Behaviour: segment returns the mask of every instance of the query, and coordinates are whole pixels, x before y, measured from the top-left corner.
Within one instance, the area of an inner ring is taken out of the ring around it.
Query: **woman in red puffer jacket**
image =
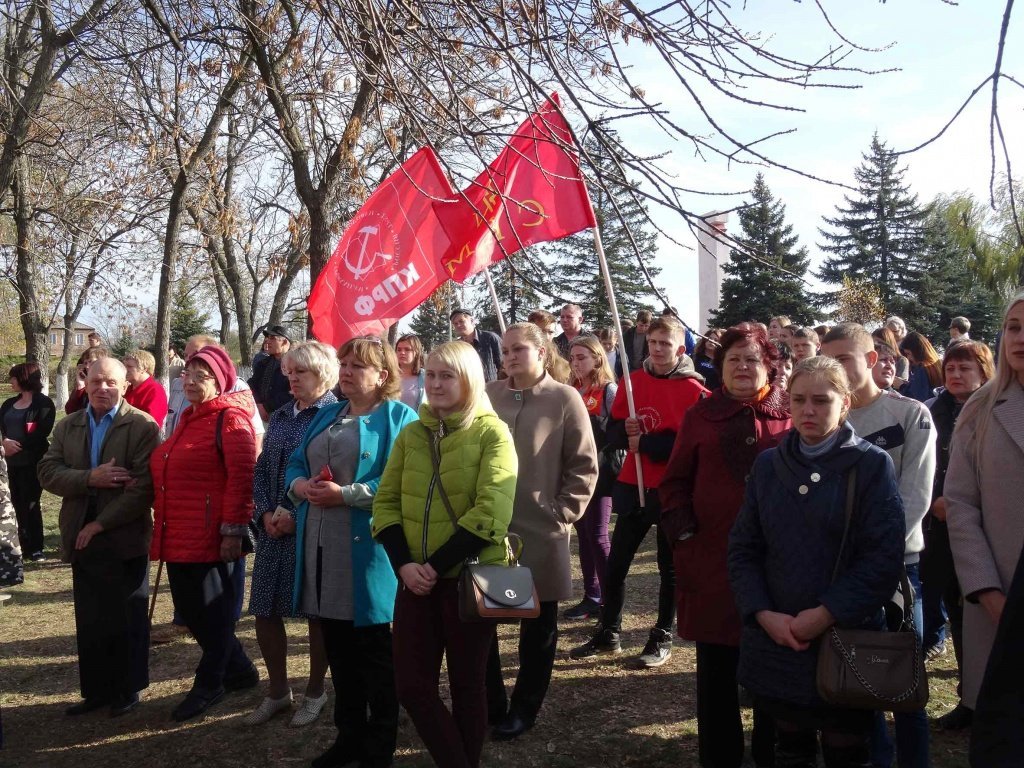
[[[199,715],[229,691],[256,686],[259,675],[235,636],[233,568],[238,567],[242,541],[253,512],[252,485],[256,454],[251,417],[256,408],[250,391],[229,392],[236,380],[235,367],[223,348],[207,345],[190,358],[183,376],[185,395],[191,405],[182,414],[174,432],[153,454],[150,463],[154,484],[154,531],[150,559],[165,561],[175,608],[203,650],[191,691],[172,713],[174,720],[183,721]]]

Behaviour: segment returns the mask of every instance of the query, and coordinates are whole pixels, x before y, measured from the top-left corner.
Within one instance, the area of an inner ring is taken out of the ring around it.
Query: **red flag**
[[[455,193],[431,147],[423,147],[382,183],[350,221],[334,253],[320,275],[310,295],[308,309],[313,320],[313,334],[317,339],[337,347],[355,336],[382,332],[425,300],[444,280],[437,255],[448,248],[448,240],[433,211],[432,198],[450,198]]]
[[[561,238],[597,225],[573,149],[574,140],[567,124],[557,109],[557,95],[552,99],[520,126],[496,160],[453,201],[437,202],[434,207],[451,243],[451,249],[440,258],[446,276],[460,283],[479,271],[528,245]]]

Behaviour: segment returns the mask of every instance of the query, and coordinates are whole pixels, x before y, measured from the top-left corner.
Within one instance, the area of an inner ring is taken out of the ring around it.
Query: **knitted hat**
[[[189,362],[200,360],[208,366],[213,374],[217,384],[217,388],[221,394],[227,393],[235,383],[237,376],[235,367],[227,352],[219,346],[209,345],[200,349],[190,358]]]

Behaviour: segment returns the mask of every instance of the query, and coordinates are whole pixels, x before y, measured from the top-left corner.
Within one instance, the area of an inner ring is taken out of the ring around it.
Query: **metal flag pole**
[[[618,353],[622,366],[623,374],[622,383],[625,389],[628,409],[631,418],[636,419],[636,412],[629,370],[629,361],[622,332],[619,313],[608,266],[598,226],[593,226],[593,231],[595,247],[597,253],[617,337]],[[636,466],[640,508],[645,508],[645,494],[644,481],[641,461],[639,453],[633,453]],[[589,204],[589,190],[586,190]]]
[[[483,273],[495,310],[502,335],[506,332],[506,325],[499,303],[497,294],[491,277],[489,273],[489,268],[484,268]]]

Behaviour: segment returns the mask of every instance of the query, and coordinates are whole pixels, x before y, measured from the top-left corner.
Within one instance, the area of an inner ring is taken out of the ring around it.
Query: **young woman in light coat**
[[[1021,500],[1024,496],[1024,291],[1015,295],[1004,317],[996,376],[972,396],[960,414],[954,434],[944,490],[950,543],[964,599],[964,646],[962,702],[973,710],[1008,592],[1024,543],[1024,515],[1021,510]]]
[[[542,331],[530,322],[510,325],[502,340],[502,355],[508,379],[491,382],[486,391],[498,416],[511,428],[519,463],[513,518],[509,530],[523,539],[522,564],[531,568],[541,605],[540,617],[520,623],[519,670],[508,710],[503,714],[505,694],[496,643],[489,662],[487,683],[490,718],[495,722],[494,739],[515,739],[533,725],[548,689],[556,651],[558,602],[572,597],[569,541],[573,524],[582,516],[594,492],[599,472],[594,438],[586,408],[577,390],[553,380],[546,370],[546,357],[550,352]]]

